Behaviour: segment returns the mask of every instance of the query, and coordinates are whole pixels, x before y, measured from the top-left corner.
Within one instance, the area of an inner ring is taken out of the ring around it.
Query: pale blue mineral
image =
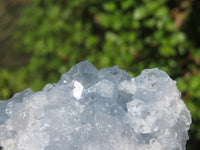
[[[29,88],[20,93],[15,94],[12,98],[7,101],[0,102],[0,144],[4,150],[185,150],[188,137],[188,132],[191,122],[191,116],[189,111],[184,103],[181,99],[181,95],[176,86],[176,81],[174,81],[164,72],[158,69],[146,69],[136,78],[131,77],[127,72],[118,68],[118,66],[97,70],[89,61],[84,61],[71,68],[68,72],[64,73],[59,81],[53,84],[47,84],[42,91],[34,92]]]

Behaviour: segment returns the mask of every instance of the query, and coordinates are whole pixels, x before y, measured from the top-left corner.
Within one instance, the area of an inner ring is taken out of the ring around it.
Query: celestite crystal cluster
[[[64,73],[59,81],[53,84],[47,84],[42,91],[36,92],[31,91],[31,89],[27,89],[20,93],[15,94],[12,98],[7,101],[0,101],[0,144],[4,150],[185,150],[188,137],[188,132],[191,122],[191,115],[183,101],[181,99],[181,95],[176,86],[176,82],[171,79],[166,73],[158,69],[144,69],[139,77],[133,78],[127,74],[124,70],[120,70],[117,66],[98,70],[88,61],[84,61],[71,68],[68,72]]]

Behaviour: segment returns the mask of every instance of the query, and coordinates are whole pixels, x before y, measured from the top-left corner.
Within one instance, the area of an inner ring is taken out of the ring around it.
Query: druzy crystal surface
[[[71,68],[68,72],[64,73],[59,81],[53,84],[47,84],[42,91],[34,92],[29,88],[20,93],[15,94],[12,98],[7,101],[0,102],[0,144],[4,150],[184,150],[188,139],[188,132],[191,122],[191,115],[183,101],[181,99],[181,95],[176,86],[176,82],[171,79],[166,73],[158,69],[144,69],[139,77],[134,78],[128,75],[124,70],[120,70],[117,66],[98,70],[88,61],[84,61]]]

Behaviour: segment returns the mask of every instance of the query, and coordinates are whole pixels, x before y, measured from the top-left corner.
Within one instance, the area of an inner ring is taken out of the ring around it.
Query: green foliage
[[[171,4],[169,0],[111,0],[104,1],[96,0],[75,0],[71,1],[63,0],[32,0],[29,7],[25,10],[19,22],[19,29],[14,35],[16,46],[21,53],[27,53],[31,55],[29,63],[23,68],[11,73],[9,70],[3,70],[0,74],[1,79],[0,86],[0,97],[7,98],[17,91],[25,88],[30,87],[34,90],[40,90],[47,82],[56,82],[62,73],[66,71],[77,62],[87,59],[99,68],[115,65],[119,65],[120,68],[128,70],[133,76],[137,75],[145,68],[149,68],[158,67],[167,72],[173,79],[177,80],[177,84],[182,93],[183,97],[193,116],[193,124],[191,130],[192,141],[200,141],[200,125],[197,124],[200,122],[200,100],[200,74],[199,70],[200,62],[200,52],[198,39],[192,38],[190,33],[193,32],[199,38],[199,29],[196,31],[188,22],[190,15],[178,30],[172,16],[172,8],[179,7],[180,4],[176,3]],[[191,14],[194,14],[192,4],[189,8]],[[190,144],[193,144],[191,140]]]

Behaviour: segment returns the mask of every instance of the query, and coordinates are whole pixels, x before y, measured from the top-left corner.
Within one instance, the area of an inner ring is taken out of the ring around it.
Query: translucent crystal
[[[184,103],[181,99],[181,95],[176,86],[176,82],[171,79],[166,73],[158,69],[144,69],[139,77],[133,78],[125,71],[118,68],[118,66],[97,70],[89,61],[84,61],[71,68],[68,72],[64,73],[59,81],[53,84],[47,84],[42,91],[34,92],[28,89],[16,94],[9,101],[0,101],[0,144],[4,150],[185,150],[188,137],[188,132],[191,122],[191,116],[189,111]]]

